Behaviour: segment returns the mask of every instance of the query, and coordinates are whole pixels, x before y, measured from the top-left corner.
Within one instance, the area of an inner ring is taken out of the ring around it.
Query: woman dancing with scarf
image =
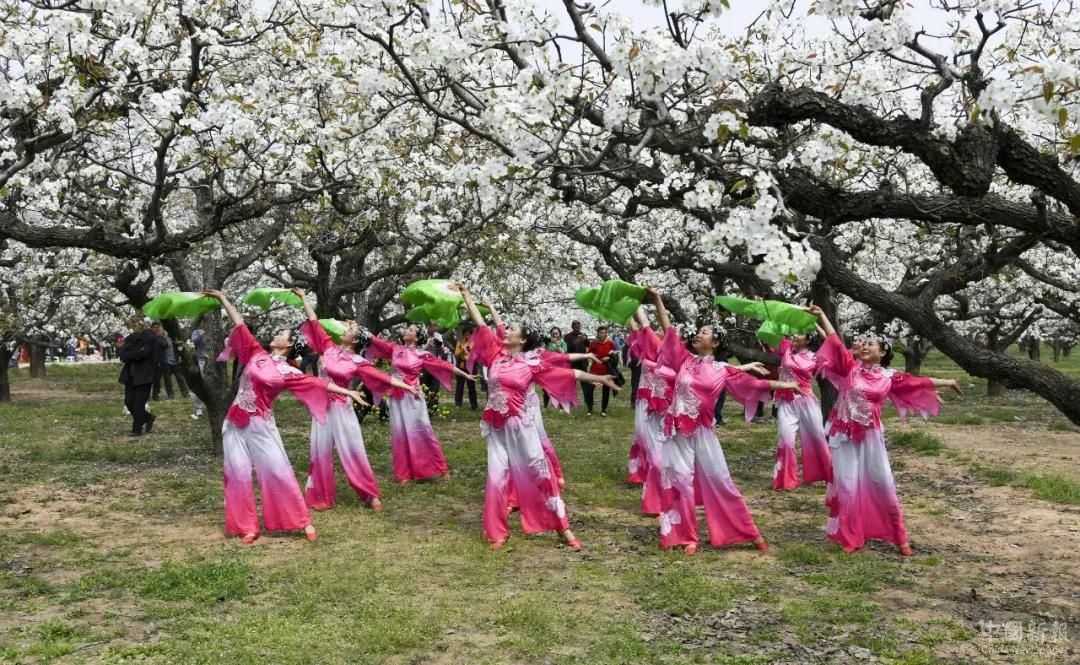
[[[307,376],[286,362],[286,356],[294,341],[291,330],[281,329],[270,343],[270,353],[266,352],[251,333],[233,304],[221,291],[208,290],[203,293],[219,300],[234,326],[227,342],[227,349],[243,365],[236,396],[228,411],[223,429],[226,534],[240,536],[244,544],[251,544],[260,536],[252,476],[252,466],[258,477],[262,496],[263,520],[268,531],[303,530],[308,540],[316,540],[316,532],[274,420],[273,403],[282,390],[288,390],[309,409],[314,421],[325,422],[330,393],[349,397],[359,404],[366,404],[360,394],[323,379]],[[303,291],[295,290],[296,295],[303,298]]]
[[[795,382],[757,380],[746,373],[768,374],[761,362],[734,366],[713,359],[720,342],[711,325],[700,326],[693,340],[693,354],[689,351],[671,322],[661,296],[655,289],[649,288],[648,293],[654,304],[665,335],[656,363],[644,361],[674,384],[673,398],[664,419],[665,432],[669,437],[662,446],[662,512],[660,516],[660,544],[665,550],[684,545],[686,555],[695,555],[699,543],[696,510],[697,497],[704,505],[711,545],[717,548],[752,541],[759,550],[767,549],[741,494],[730,475],[722,448],[713,430],[715,403],[721,391],[727,391],[746,408],[746,421],[752,420],[759,403],[767,400],[770,390],[797,389]]]
[[[563,355],[535,350],[539,343],[538,337],[520,325],[509,327],[503,340],[485,323],[469,291],[457,284],[470,315],[477,326],[473,334],[474,350],[480,362],[488,368],[489,395],[483,414],[482,430],[487,444],[488,472],[485,490],[484,530],[493,550],[501,548],[509,536],[508,521],[511,493],[516,494],[523,530],[530,534],[556,530],[570,549],[581,550],[581,543],[570,530],[565,506],[530,410],[526,405],[526,395],[534,382],[546,390],[557,405],[570,406],[576,401],[576,381],[587,381],[618,389],[611,377],[594,375],[569,368],[569,359]]]
[[[881,411],[886,397],[892,401],[903,418],[909,411],[925,415],[938,415],[941,401],[936,388],[945,387],[961,392],[956,381],[915,376],[886,368],[893,354],[888,342],[880,338],[864,338],[857,357],[846,348],[821,307],[813,306],[807,309],[818,317],[826,341],[816,354],[822,373],[840,392],[830,418],[828,436],[833,468],[833,479],[827,490],[826,501],[830,514],[826,529],[827,537],[841,545],[845,552],[853,552],[862,548],[867,540],[876,539],[894,543],[903,556],[911,556],[912,552],[885,445]]]
[[[660,338],[651,327],[643,309],[639,308],[629,323],[631,330],[628,341],[630,354],[641,363],[641,375],[635,400],[634,439],[629,454],[627,483],[642,484],[641,514],[656,517],[662,511],[661,482],[661,459],[664,441],[664,416],[671,402],[673,385],[658,373],[657,363],[662,342]]]
[[[367,456],[362,433],[356,414],[348,400],[337,394],[331,395],[326,423],[312,419],[310,439],[310,465],[305,490],[306,503],[314,510],[328,510],[336,504],[336,492],[333,453],[336,447],[348,483],[363,502],[376,512],[382,509],[379,487]],[[349,387],[354,380],[361,380],[377,402],[391,389],[416,397],[420,390],[375,368],[371,362],[356,353],[354,349],[362,331],[356,321],[348,321],[340,344],[335,344],[320,324],[312,306],[305,299],[304,307],[307,318],[301,329],[311,349],[321,357],[319,376],[341,387]]]
[[[540,398],[536,394],[535,387],[530,387],[526,395],[525,406],[537,428],[545,454],[558,483],[560,490],[565,488],[565,479],[561,463],[553,444],[546,432],[544,425]],[[547,358],[552,364],[571,369],[571,363],[578,361],[598,362],[597,356],[590,353],[574,353],[554,352],[549,349],[544,349]],[[484,301],[483,304],[490,312],[496,336],[500,342],[504,342],[506,335],[506,327],[495,306],[489,301]],[[516,498],[512,496],[510,502],[512,508],[517,508]],[[475,355],[470,357],[470,368],[477,360]]]
[[[432,428],[425,399],[421,393],[392,388],[389,393],[389,409],[392,459],[395,478],[401,485],[411,481],[441,477],[448,478],[450,473],[441,445]],[[418,328],[410,324],[405,330],[400,345],[375,336],[370,337],[367,353],[369,359],[383,358],[390,360],[393,376],[411,387],[419,389],[421,372],[427,370],[445,389],[450,390],[452,376],[457,375],[471,381],[475,380],[474,376],[456,368],[453,364],[417,348]]]
[[[832,470],[828,446],[825,439],[821,408],[812,388],[812,381],[819,366],[815,353],[809,349],[809,338],[805,334],[789,338],[783,338],[777,351],[779,358],[779,379],[783,381],[795,381],[799,389],[777,391],[774,396],[777,403],[778,440],[772,487],[776,490],[790,490],[799,486],[798,464],[795,451],[796,436],[800,439],[802,449],[803,485],[820,481],[831,482]]]

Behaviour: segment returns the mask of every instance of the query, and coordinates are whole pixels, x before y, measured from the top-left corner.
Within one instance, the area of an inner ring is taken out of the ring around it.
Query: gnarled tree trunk
[[[30,376],[33,378],[46,378],[46,353],[47,347],[46,343],[34,342],[30,344]]]
[[[0,402],[11,402],[11,397],[9,368],[10,360],[17,351],[17,347],[13,350],[4,344],[0,344]]]

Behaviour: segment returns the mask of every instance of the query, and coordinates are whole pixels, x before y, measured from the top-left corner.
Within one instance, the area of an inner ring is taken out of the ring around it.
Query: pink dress
[[[629,353],[641,362],[641,375],[635,401],[634,439],[629,453],[628,470],[628,483],[642,483],[641,513],[647,515],[659,515],[662,509],[661,500],[661,457],[665,438],[663,419],[672,398],[673,382],[666,380],[655,368],[655,363],[659,356],[662,341],[651,328],[646,327],[629,333]]]
[[[795,452],[796,436],[801,439],[803,466],[803,485],[820,481],[831,482],[831,460],[822,422],[821,407],[812,390],[812,381],[818,367],[816,355],[808,350],[795,352],[789,339],[785,338],[777,351],[780,357],[779,380],[798,383],[799,390],[778,390],[774,395],[777,405],[778,439],[772,487],[777,490],[790,490],[799,486],[798,464]]]
[[[516,495],[523,530],[529,534],[547,531],[562,531],[569,528],[565,505],[561,498],[557,479],[541,442],[541,437],[528,402],[528,395],[534,382],[547,391],[557,406],[570,407],[576,400],[576,383],[574,370],[569,368],[565,354],[536,351],[513,355],[506,353],[495,332],[487,326],[480,326],[473,333],[474,352],[478,361],[488,368],[488,399],[482,417],[482,429],[487,445],[487,475],[483,521],[486,538],[491,542],[503,541],[509,536],[508,515],[512,494]]]
[[[659,371],[670,378],[674,374],[674,396],[664,419],[665,431],[670,437],[662,446],[662,512],[660,516],[660,544],[665,549],[698,542],[698,528],[695,507],[699,499],[704,506],[711,544],[716,547],[757,540],[760,535],[742,496],[730,475],[723,452],[713,430],[715,402],[725,389],[746,408],[746,419],[751,421],[760,402],[768,401],[769,383],[712,358],[692,355],[686,348],[675,328],[667,330],[659,356]]]
[[[426,402],[422,396],[415,396],[399,389],[390,389],[389,394],[389,409],[392,459],[395,478],[400,482],[432,478],[445,475],[449,470],[441,445],[432,428],[428,414]],[[382,358],[390,360],[393,376],[412,386],[419,386],[420,373],[425,370],[433,375],[443,387],[449,389],[453,375],[453,366],[448,362],[436,358],[428,352],[404,345],[392,343],[377,337],[372,337],[367,350],[368,359]]]
[[[909,542],[886,449],[880,411],[886,399],[892,400],[903,418],[910,411],[926,416],[939,414],[940,405],[935,387],[930,379],[876,366],[867,366],[856,361],[835,333],[827,338],[817,355],[822,373],[840,392],[831,416],[828,437],[833,467],[833,481],[829,486],[825,501],[831,513],[826,528],[826,535],[848,551],[858,550],[870,539],[884,540],[900,546]]]
[[[325,421],[328,407],[327,380],[305,375],[279,357],[274,357],[265,352],[244,324],[234,327],[227,341],[228,350],[244,365],[235,399],[229,409],[223,427],[225,528],[228,535],[258,534],[259,527],[252,476],[253,466],[258,477],[261,489],[264,525],[268,531],[302,530],[310,523],[309,513],[275,423],[271,406],[282,391],[288,390],[306,406],[316,421]]]
[[[336,447],[348,483],[364,503],[369,503],[380,495],[378,484],[368,459],[360,426],[350,400],[347,396],[331,393],[327,420],[324,424],[312,419],[310,439],[310,463],[305,492],[305,497],[309,506],[319,511],[335,506],[336,494],[333,453]],[[303,324],[302,331],[310,347],[321,356],[320,376],[328,379],[343,388],[349,388],[354,380],[362,381],[378,402],[391,388],[391,377],[375,368],[368,360],[357,354],[336,345],[318,322],[307,321]]]

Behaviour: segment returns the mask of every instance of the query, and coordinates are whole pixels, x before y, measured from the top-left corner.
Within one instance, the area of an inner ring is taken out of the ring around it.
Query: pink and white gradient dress
[[[674,373],[674,395],[664,419],[665,432],[669,437],[663,445],[661,465],[662,511],[660,518],[660,544],[663,549],[699,543],[695,505],[700,502],[704,507],[711,545],[718,547],[757,540],[760,535],[742,496],[730,475],[722,449],[713,428],[715,402],[724,389],[745,407],[747,421],[751,420],[760,402],[768,401],[769,384],[725,363],[690,354],[675,328],[670,328],[666,333],[659,355],[659,365],[649,363],[669,377]]]
[[[259,534],[259,527],[252,476],[253,466],[259,480],[262,498],[263,521],[268,531],[302,530],[311,523],[309,513],[274,420],[272,406],[277,396],[286,389],[306,406],[316,421],[325,421],[328,407],[327,380],[305,375],[279,357],[273,357],[264,350],[245,325],[240,324],[233,329],[227,341],[227,349],[245,366],[240,376],[236,396],[227,413],[223,427],[225,530],[228,535]]]
[[[939,414],[940,404],[933,380],[877,366],[868,366],[857,361],[834,333],[826,339],[817,356],[822,373],[840,392],[831,415],[828,436],[833,468],[833,480],[827,491],[826,502],[830,515],[826,528],[827,536],[848,551],[860,549],[870,539],[884,540],[899,546],[908,543],[908,536],[888,457],[880,415],[885,398],[892,400],[902,417],[913,411],[925,416]]]
[[[487,475],[483,521],[486,538],[492,543],[504,540],[509,536],[508,513],[512,498],[517,500],[523,531],[530,534],[551,531],[560,532],[569,528],[565,505],[560,495],[559,484],[541,440],[541,435],[528,404],[528,394],[533,383],[539,384],[559,407],[569,408],[576,400],[576,379],[565,355],[540,350],[512,355],[505,352],[501,341],[490,327],[480,326],[473,333],[474,352],[478,361],[488,368],[488,398],[482,417],[482,429],[487,445]]]
[[[441,445],[432,428],[428,414],[426,402],[422,396],[415,396],[399,389],[392,389],[388,391],[392,461],[395,478],[399,482],[427,479],[442,476],[449,470]],[[383,358],[391,361],[392,375],[411,386],[419,386],[420,373],[425,370],[432,374],[444,388],[449,389],[453,375],[453,366],[448,362],[438,359],[428,352],[404,345],[392,343],[377,337],[372,337],[367,350],[368,359]]]
[[[661,486],[662,451],[665,439],[663,420],[671,401],[674,383],[656,370],[655,363],[659,356],[662,341],[651,328],[646,327],[629,333],[629,353],[641,362],[641,375],[635,399],[634,426],[634,438],[629,454],[627,482],[642,485],[641,513],[645,515],[659,515],[662,509]]]
[[[317,510],[329,509],[336,504],[336,492],[333,453],[336,447],[348,483],[363,502],[368,503],[380,496],[379,487],[366,453],[362,432],[351,401],[347,396],[330,393],[326,423],[312,419],[310,438],[310,463],[305,490],[305,497],[309,506]],[[370,361],[357,354],[336,345],[318,322],[306,321],[301,328],[310,347],[321,356],[320,377],[327,378],[342,388],[349,388],[354,380],[361,380],[377,401],[391,389],[391,377],[375,368]]]
[[[796,436],[800,439],[802,449],[803,485],[820,481],[831,482],[832,476],[831,460],[823,426],[820,404],[813,392],[812,381],[818,367],[816,355],[808,350],[794,352],[790,339],[784,338],[777,351],[780,357],[779,381],[796,382],[799,386],[798,390],[777,390],[774,395],[777,405],[778,439],[773,479],[773,490],[792,490],[800,485],[798,464],[795,451]]]

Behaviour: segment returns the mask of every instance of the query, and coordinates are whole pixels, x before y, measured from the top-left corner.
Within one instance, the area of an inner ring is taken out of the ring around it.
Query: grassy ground
[[[293,536],[266,537],[248,549],[221,536],[221,462],[209,455],[205,422],[192,423],[186,400],[154,403],[159,422],[152,436],[128,440],[114,367],[54,367],[44,382],[16,374],[13,405],[0,405],[0,526],[8,537],[0,541],[0,662],[289,663],[845,663],[1076,663],[1080,621],[1080,506],[1080,433],[1041,401],[1015,393],[992,401],[981,396],[982,386],[933,356],[926,372],[973,382],[963,403],[951,399],[935,425],[889,423],[894,465],[917,556],[903,561],[890,547],[876,546],[850,557],[823,540],[822,487],[780,494],[769,490],[775,432],[773,423],[743,425],[733,410],[720,435],[730,467],[772,549],[762,556],[751,548],[704,550],[693,559],[659,550],[654,522],[637,514],[638,492],[623,483],[633,417],[623,398],[609,419],[548,413],[545,420],[568,473],[566,497],[573,527],[587,547],[580,555],[557,546],[555,536],[525,537],[516,532],[505,551],[491,553],[482,538],[480,519],[486,458],[475,413],[452,409],[435,423],[455,473],[451,482],[397,487],[390,480],[387,428],[369,419],[363,428],[387,509],[378,515],[363,508],[342,480],[337,509],[314,516],[321,538],[313,545]],[[308,420],[295,402],[281,400],[276,415],[294,468],[306,469]],[[1080,375],[1080,362],[1072,358],[1063,366]]]

